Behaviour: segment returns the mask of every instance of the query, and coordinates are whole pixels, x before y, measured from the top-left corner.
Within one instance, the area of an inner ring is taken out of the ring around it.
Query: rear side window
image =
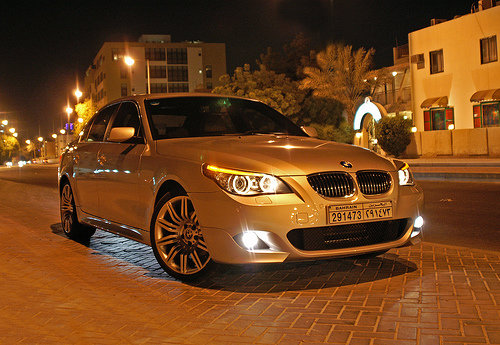
[[[86,141],[91,142],[99,142],[103,141],[104,136],[106,132],[107,126],[109,122],[111,117],[116,110],[119,104],[115,104],[110,106],[103,109],[95,116]]]

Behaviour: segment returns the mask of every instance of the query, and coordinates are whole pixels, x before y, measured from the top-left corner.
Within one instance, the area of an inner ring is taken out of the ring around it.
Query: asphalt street
[[[500,183],[478,182],[434,181],[423,180],[417,182],[424,188],[425,202],[424,217],[425,221],[424,234],[424,241],[429,242],[489,250],[500,251],[500,227],[498,223],[500,216],[500,209],[498,205],[498,197],[500,193]],[[5,168],[0,168],[0,179],[55,188],[57,187],[57,166],[36,165],[32,166]],[[51,211],[57,214],[57,208]]]

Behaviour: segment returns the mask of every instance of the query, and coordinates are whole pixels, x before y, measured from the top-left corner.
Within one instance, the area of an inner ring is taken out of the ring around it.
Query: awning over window
[[[470,102],[479,102],[491,100],[500,100],[500,89],[489,89],[491,90],[486,90],[478,91],[473,94],[470,99]]]
[[[441,97],[429,98],[423,101],[421,105],[421,108],[425,108],[442,107],[446,107],[448,104],[448,98],[447,96],[443,96]]]

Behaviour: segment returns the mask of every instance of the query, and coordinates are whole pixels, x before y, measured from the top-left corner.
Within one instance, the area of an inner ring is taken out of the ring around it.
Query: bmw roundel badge
[[[350,162],[346,161],[341,161],[340,163],[343,167],[348,168],[352,168],[352,164]]]

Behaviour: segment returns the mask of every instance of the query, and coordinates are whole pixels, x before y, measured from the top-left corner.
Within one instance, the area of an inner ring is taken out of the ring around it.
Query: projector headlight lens
[[[282,181],[278,178],[272,175],[242,171],[230,169],[222,168],[212,165],[205,164],[203,167],[203,174],[217,183],[217,185],[227,192],[238,195],[247,196],[252,196],[264,194],[279,194],[292,193],[291,189]]]

